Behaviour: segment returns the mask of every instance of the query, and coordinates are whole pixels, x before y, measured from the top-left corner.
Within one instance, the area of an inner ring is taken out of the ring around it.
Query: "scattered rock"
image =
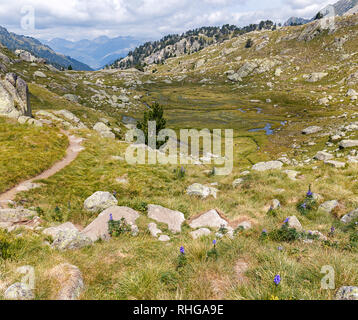
[[[298,180],[296,178],[299,173],[299,172],[292,170],[284,170],[286,171],[282,171],[286,174],[287,174],[288,178],[293,181],[294,181]]]
[[[317,133],[323,130],[322,129],[322,128],[318,126],[310,126],[312,127],[305,128],[302,132],[302,134],[308,135],[311,134]]]
[[[53,238],[56,238],[57,234],[62,231],[69,230],[79,231],[78,230],[71,222],[67,222],[58,226],[48,228],[43,230],[43,234],[50,236]]]
[[[73,94],[65,94],[63,97],[67,100],[72,102],[77,103],[79,102],[79,97]]]
[[[331,213],[335,208],[339,206],[339,202],[337,200],[333,200],[331,201],[327,201],[320,205],[319,209],[320,209],[328,213]]]
[[[115,135],[112,131],[108,126],[101,122],[99,122],[94,125],[93,129],[99,133],[102,137],[107,138],[115,139]]]
[[[336,168],[344,168],[346,165],[346,163],[338,161],[330,160],[324,161],[325,164],[332,166]]]
[[[233,183],[232,186],[233,184],[233,188],[235,188],[242,184],[245,180],[242,178],[238,178],[240,179],[236,179]]]
[[[157,239],[162,242],[166,242],[170,241],[170,237],[166,235],[162,235]]]
[[[110,219],[111,214],[114,221],[120,221],[123,217],[127,224],[131,226],[133,232],[136,228],[135,221],[139,218],[140,214],[136,211],[128,207],[124,207],[112,206],[104,211],[90,224],[80,233],[89,238],[94,242],[100,239],[105,240],[109,240],[110,236],[108,232],[108,222]]]
[[[48,78],[47,77],[44,73],[40,71],[36,71],[35,73],[34,71],[34,75],[33,73],[34,77],[44,78]]]
[[[74,250],[78,249],[92,245],[92,240],[78,231],[76,230],[70,230],[66,229],[68,230],[64,230],[57,233],[52,244],[52,247],[61,250]]]
[[[185,220],[184,214],[178,211],[174,211],[163,207],[158,205],[152,205],[152,204],[148,206],[148,217],[158,222],[167,224],[170,231],[174,233],[178,233],[181,232],[181,226]]]
[[[103,210],[104,210],[112,206],[116,206],[118,203],[117,199],[110,193],[108,192],[98,191],[84,201],[84,209],[87,211],[93,212],[97,212]]]
[[[358,218],[358,209],[356,209],[352,211],[341,218],[341,222],[345,223],[346,224],[350,223],[351,222],[357,218]]]
[[[148,225],[148,229],[153,237],[157,238],[160,233],[161,235],[162,231],[158,228],[156,223],[149,223]]]
[[[252,170],[257,171],[261,171],[259,172],[270,170],[281,169],[283,165],[283,163],[279,161],[270,161],[268,162],[263,162],[255,164],[252,168]]]
[[[358,140],[344,140],[340,142],[339,145],[340,148],[348,148],[357,147],[358,145]]]
[[[187,192],[188,195],[193,196],[197,196],[202,198],[205,199],[211,195],[215,198],[216,198],[216,194],[218,190],[214,188],[205,186],[201,184],[197,183],[194,184],[188,187]]]
[[[323,151],[319,151],[314,157],[314,159],[321,161],[327,161],[333,159],[333,155],[329,153]]]
[[[228,221],[224,220],[218,212],[217,210],[213,209],[209,211],[192,220],[190,224],[190,227],[194,229],[203,227],[216,228],[218,229],[222,227],[222,226],[227,227],[228,225]]]
[[[288,225],[289,227],[297,230],[298,231],[302,231],[303,229],[301,224],[297,218],[296,216],[291,216],[287,218],[288,220]]]

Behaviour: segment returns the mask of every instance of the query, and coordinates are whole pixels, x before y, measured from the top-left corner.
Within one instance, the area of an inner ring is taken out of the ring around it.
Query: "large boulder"
[[[135,230],[137,228],[135,224],[136,220],[139,218],[140,214],[136,211],[132,209],[127,207],[122,207],[114,206],[107,209],[100,214],[99,214],[97,218],[82,231],[81,234],[89,238],[93,241],[96,241],[100,239],[104,240],[108,240],[110,237],[108,230],[108,222],[112,214],[113,220],[118,221],[125,218],[126,223],[132,227],[132,230]]]
[[[227,227],[228,225],[228,221],[227,221],[221,217],[221,215],[216,211],[218,210],[213,209],[201,215],[197,218],[193,219],[190,224],[190,227],[195,229],[198,228],[208,227],[211,228],[216,228],[218,229],[222,227],[222,226]]]
[[[92,245],[92,240],[78,231],[76,230],[64,230],[59,232],[58,232],[55,237],[53,244],[52,242],[52,247],[61,250],[74,250],[78,249]]]
[[[116,206],[118,203],[117,199],[110,193],[108,192],[98,191],[84,201],[84,209],[87,211],[92,212],[96,212],[107,209],[108,208],[114,206]]]
[[[115,135],[112,131],[107,125],[102,122],[99,122],[94,125],[93,129],[99,133],[102,137],[108,138],[115,139]]]
[[[344,148],[348,148],[357,147],[358,145],[358,140],[344,140],[339,143],[339,147],[343,149]]]
[[[181,227],[183,223],[185,220],[184,214],[178,211],[174,211],[163,207],[158,205],[149,205],[148,208],[148,217],[160,223],[164,223],[168,225],[168,229],[173,233],[177,233],[181,232]]]
[[[81,271],[76,266],[66,263],[55,266],[51,271],[50,269],[50,275],[57,283],[57,292],[55,295],[54,299],[59,300],[77,300],[80,296],[84,288],[84,284]]]
[[[0,80],[0,115],[1,115],[13,118],[18,118],[21,116],[26,116],[31,117],[32,115],[29,97],[28,87],[25,81],[13,73],[7,73],[4,80]]]
[[[56,238],[56,237],[59,233],[63,231],[70,230],[78,231],[78,230],[71,222],[67,222],[58,226],[47,228],[42,231],[44,235],[51,236],[52,238]]]
[[[263,162],[255,164],[252,168],[252,170],[256,171],[260,171],[260,172],[269,170],[280,169],[282,168],[283,164],[281,161],[270,161],[268,162]]]
[[[308,135],[311,134],[317,133],[323,130],[322,129],[322,128],[318,126],[311,126],[307,128],[306,127],[303,131],[302,129],[302,134]]]
[[[333,159],[334,157],[333,155],[327,152],[321,151],[319,151],[314,157],[314,159],[321,161],[325,161]]]

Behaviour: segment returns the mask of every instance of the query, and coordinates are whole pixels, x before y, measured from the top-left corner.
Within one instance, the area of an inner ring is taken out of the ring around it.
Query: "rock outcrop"
[[[0,80],[0,115],[12,118],[19,118],[20,116],[24,116],[31,117],[32,115],[29,97],[28,87],[25,81],[14,73],[7,73],[4,80]]]

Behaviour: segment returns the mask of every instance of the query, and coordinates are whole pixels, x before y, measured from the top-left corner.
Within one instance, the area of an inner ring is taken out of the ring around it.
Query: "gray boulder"
[[[206,227],[213,228],[217,228],[217,229],[223,226],[226,227],[228,226],[228,221],[224,220],[217,211],[217,210],[213,209],[201,215],[190,223],[190,227],[194,229],[199,228]]]
[[[28,87],[25,81],[12,72],[6,75],[5,80],[0,80],[0,115],[6,116],[12,118],[18,118],[22,116],[32,117],[29,95]]]
[[[116,206],[118,203],[117,199],[110,193],[108,192],[98,191],[84,201],[84,208],[86,211],[95,212],[101,211],[113,206]]]
[[[65,94],[63,97],[67,100],[72,102],[77,103],[79,102],[79,97],[73,94]]]
[[[348,148],[357,147],[358,145],[358,140],[344,140],[340,142],[339,145],[340,148]]]
[[[350,223],[351,222],[357,218],[358,218],[358,209],[356,209],[352,211],[341,218],[341,222],[345,223],[346,224]]]
[[[148,225],[148,229],[153,237],[157,238],[160,233],[161,235],[162,231],[158,228],[156,223],[149,223]]]
[[[113,220],[118,221],[125,218],[126,223],[131,226],[133,232],[136,228],[135,222],[139,218],[140,214],[136,211],[130,208],[126,207],[112,206],[104,211],[90,224],[81,232],[81,234],[91,239],[92,241],[96,241],[100,239],[104,240],[108,240],[110,237],[108,230],[108,222],[110,219],[110,215],[112,215]]]
[[[157,205],[149,205],[148,208],[148,217],[158,222],[167,224],[170,231],[174,232],[172,233],[177,233],[181,232],[181,227],[183,223],[185,220],[184,214],[178,211],[174,211]]]
[[[57,233],[52,244],[52,248],[58,249],[61,250],[74,250],[78,249],[92,245],[92,240],[78,231],[76,230],[70,230],[66,229],[68,230],[64,230]]]
[[[323,151],[319,151],[314,157],[314,159],[321,161],[325,161],[333,159],[333,155],[329,153]]]
[[[319,209],[324,211],[328,213],[331,213],[335,208],[339,206],[339,202],[337,200],[334,200],[325,202],[321,205],[320,205]]]
[[[94,125],[93,129],[99,133],[102,137],[107,138],[115,139],[115,135],[112,131],[108,126],[101,122],[99,122]]]
[[[55,237],[62,231],[70,230],[77,231],[79,230],[70,222],[67,222],[58,226],[47,228],[42,231],[43,234],[50,236],[53,238],[57,238]]]
[[[216,198],[216,194],[218,190],[214,188],[205,186],[201,184],[197,183],[195,183],[187,188],[187,194],[191,196],[196,196],[205,199],[211,195],[215,198]]]
[[[297,218],[296,216],[291,216],[287,218],[288,220],[288,225],[289,227],[297,230],[298,231],[302,231],[303,229],[301,224]]]
[[[270,161],[268,162],[263,162],[255,164],[252,168],[252,170],[261,172],[269,170],[281,169],[283,165],[283,163],[279,161]]]
[[[306,128],[302,131],[302,135],[303,134],[307,135],[317,133],[323,130],[322,129],[322,128],[318,126],[311,126],[307,128]]]

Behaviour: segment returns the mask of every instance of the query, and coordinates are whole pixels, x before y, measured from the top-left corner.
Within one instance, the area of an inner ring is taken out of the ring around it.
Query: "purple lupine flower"
[[[180,248],[180,252],[181,254],[185,254],[185,250],[183,246],[181,247]]]
[[[300,206],[304,209],[308,208],[307,207],[307,204],[305,203],[304,203]]]
[[[280,284],[281,280],[281,279],[280,275],[276,275],[274,279],[274,283],[278,286]]]
[[[284,222],[284,223],[288,223],[289,222],[289,218],[286,218]]]
[[[213,245],[215,246],[217,244],[217,240],[213,240]]]
[[[109,219],[111,221],[113,221],[113,215],[111,213]]]

